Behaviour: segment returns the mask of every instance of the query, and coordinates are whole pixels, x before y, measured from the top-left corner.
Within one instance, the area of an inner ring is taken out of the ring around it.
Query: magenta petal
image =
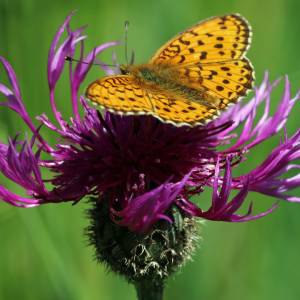
[[[266,216],[271,213],[277,208],[278,208],[278,204],[277,202],[273,204],[272,207],[265,211],[261,213],[254,215],[250,215],[249,213],[243,216],[238,216],[236,215],[231,217],[231,221],[234,222],[243,222],[255,220]]]
[[[212,203],[210,208],[206,211],[204,211],[199,208],[193,203],[184,198],[182,198],[176,202],[179,207],[192,216],[195,216],[210,220],[216,221],[239,222],[248,220],[257,219],[266,215],[270,213],[275,209],[275,205],[265,212],[254,215],[252,215],[252,203],[250,206],[247,213],[243,215],[236,214],[241,207],[245,201],[249,191],[249,180],[245,179],[241,185],[241,189],[239,193],[231,200],[229,200],[231,189],[232,191],[232,180],[230,168],[230,163],[228,159],[225,168],[225,173],[222,178],[219,171],[219,165],[216,166],[214,181],[212,185],[213,187]],[[218,187],[220,181],[222,183],[219,192]]]
[[[59,77],[63,66],[62,63],[58,64],[58,56],[56,56],[56,52],[58,45],[58,43],[63,33],[69,25],[71,19],[74,13],[74,12],[67,16],[67,17],[61,26],[57,31],[54,37],[49,50],[48,59],[48,74],[49,86],[52,88],[55,84]],[[56,70],[56,76],[52,75],[55,71]],[[70,42],[70,38],[64,43]]]
[[[14,193],[13,193],[4,187],[2,186],[0,186],[0,199],[14,206],[27,208],[39,206],[41,204],[40,201],[40,200],[29,198],[22,197]]]
[[[228,122],[230,120],[234,122],[228,129],[223,131],[222,135],[226,135],[231,132],[235,129],[243,124],[248,118],[251,114],[254,108],[262,103],[269,93],[268,91],[270,86],[269,81],[269,77],[268,72],[266,72],[263,80],[259,88],[254,88],[255,95],[249,102],[245,103],[241,101],[236,104],[223,113],[221,115],[214,123],[218,125],[224,123]]]
[[[29,118],[24,106],[21,95],[20,91],[15,72],[14,71],[10,64],[2,57],[0,57],[0,60],[3,65],[6,72],[9,80],[13,89],[13,90],[10,89],[2,84],[0,84],[0,93],[1,93],[7,98],[8,102],[0,102],[0,105],[3,105],[8,107],[15,111],[22,117],[25,122],[29,122]]]
[[[108,42],[93,49],[85,58],[83,57],[81,58],[84,63],[78,63],[73,73],[72,70],[72,65],[70,69],[71,86],[72,104],[73,112],[78,121],[80,117],[79,118],[78,101],[77,96],[79,88],[84,79],[85,79],[86,75],[92,66],[94,61],[95,61],[96,56],[102,52],[106,49],[119,44],[117,43],[119,42]]]
[[[299,165],[294,164],[300,157],[300,130],[290,138],[286,137],[284,142],[277,146],[262,163],[255,168],[246,175],[234,178],[234,184],[238,187],[241,180],[244,180],[245,176],[249,178],[249,189],[258,192],[271,196],[289,201],[300,202],[300,197],[294,197],[286,193],[287,192],[299,186],[300,182],[300,178],[299,174],[292,177],[283,176],[293,169],[299,170]]]
[[[153,224],[160,219],[165,219],[171,222],[171,220],[168,216],[164,214],[169,207],[174,202],[184,186],[187,180],[190,175],[190,173],[183,178],[181,182],[175,183],[169,183],[163,184],[156,188],[142,195],[132,199],[126,208],[119,212],[115,212],[116,215],[122,218],[118,223],[123,226],[127,226],[130,230],[140,232],[145,232],[150,229]]]
[[[286,122],[289,114],[296,101],[298,101],[300,95],[299,93],[292,99],[290,95],[290,85],[287,77],[286,76],[284,93],[275,114],[272,117],[269,110],[271,94],[273,90],[278,84],[278,80],[271,84],[268,79],[268,75],[267,73],[259,89],[255,89],[255,97],[243,106],[242,101],[235,105],[226,112],[217,120],[213,123],[218,124],[228,121],[230,119],[235,121],[229,128],[222,133],[224,140],[231,140],[234,136],[232,131],[243,124],[243,130],[237,141],[226,150],[227,153],[236,151],[241,148],[251,148],[278,133],[282,129]],[[257,108],[264,104],[265,106],[265,110],[263,114],[259,119],[258,122],[254,122],[254,118],[256,114]]]
[[[226,199],[228,199],[230,192],[232,184],[231,169],[230,162],[228,158],[226,161],[224,178],[223,179],[223,185],[222,183],[220,194],[218,198],[219,198],[216,204],[215,205],[215,211],[219,211],[225,205],[226,201]],[[217,194],[217,188],[214,184],[214,190],[213,195],[216,194]],[[215,182],[216,181],[218,182],[218,178],[217,180],[215,178]]]

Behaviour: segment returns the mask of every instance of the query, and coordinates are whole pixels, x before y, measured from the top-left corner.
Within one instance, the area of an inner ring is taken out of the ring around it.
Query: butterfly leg
[[[153,113],[156,113],[156,109],[155,105],[154,105],[150,95],[149,94],[147,90],[145,90],[146,97],[147,97],[151,106]]]

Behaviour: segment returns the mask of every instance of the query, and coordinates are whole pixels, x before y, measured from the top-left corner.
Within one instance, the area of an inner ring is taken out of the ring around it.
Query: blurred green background
[[[300,27],[299,22],[300,2],[296,0],[237,0],[217,1],[194,0],[128,1],[120,0],[108,1],[94,0],[52,1],[30,0],[0,0],[0,53],[12,63],[18,76],[27,108],[32,116],[45,112],[51,116],[46,78],[46,64],[48,48],[55,32],[66,16],[74,9],[79,9],[72,23],[75,27],[87,23],[88,47],[110,40],[121,39],[124,33],[124,21],[129,20],[131,24],[129,32],[129,49],[134,48],[137,62],[144,62],[168,39],[178,32],[207,17],[237,12],[245,16],[252,25],[254,34],[251,49],[248,56],[255,66],[257,83],[261,81],[265,70],[269,70],[272,80],[287,73],[291,80],[294,93],[300,86],[300,61],[299,56],[300,38]],[[135,298],[134,289],[122,280],[93,261],[93,249],[88,246],[82,230],[88,225],[84,212],[88,205],[82,202],[75,206],[68,204],[48,205],[33,209],[19,209],[0,202],[0,299],[20,299],[109,300],[114,299],[131,300]],[[300,204],[282,203],[275,213],[257,221],[240,224],[206,222],[202,230],[203,239],[193,262],[189,262],[180,273],[170,279],[166,290],[165,299],[187,299],[191,300],[210,299],[216,300],[261,299],[268,300],[299,299],[300,291]],[[24,129],[24,125],[10,112],[3,108],[0,113],[0,139],[5,142],[8,136]],[[250,157],[248,165],[262,159],[279,140],[264,145]],[[68,91],[63,85],[60,89],[60,110],[68,116],[71,106],[67,100]],[[273,200],[253,193],[248,199],[255,200],[257,210],[267,208]],[[300,125],[295,112],[291,118],[288,129],[291,133]],[[95,67],[90,74],[85,84],[101,75]],[[281,93],[275,92],[272,103],[274,109]],[[123,47],[117,50],[120,62],[124,62]],[[103,59],[107,62],[111,55],[110,51]]]

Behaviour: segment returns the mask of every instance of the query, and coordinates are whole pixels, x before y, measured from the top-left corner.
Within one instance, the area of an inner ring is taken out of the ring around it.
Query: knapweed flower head
[[[251,192],[256,192],[284,200],[300,202],[300,198],[290,195],[289,191],[300,185],[299,171],[296,175],[289,175],[292,169],[300,170],[297,161],[300,157],[300,129],[289,137],[284,129],[292,108],[299,98],[299,93],[292,98],[288,78],[284,78],[285,84],[283,93],[275,113],[270,115],[270,104],[273,91],[278,86],[278,81],[270,82],[267,73],[260,87],[255,89],[253,98],[249,102],[241,101],[208,125],[194,128],[182,127],[178,128],[161,122],[151,116],[122,116],[99,110],[91,106],[79,92],[81,85],[98,54],[118,43],[112,42],[95,47],[87,56],[83,53],[85,36],[82,27],[73,31],[70,27],[70,15],[57,32],[50,47],[48,59],[48,82],[50,94],[50,104],[56,120],[56,125],[43,114],[37,117],[37,122],[31,120],[25,106],[14,70],[2,56],[0,59],[10,82],[10,87],[0,83],[0,91],[3,97],[1,105],[14,110],[23,120],[31,133],[30,139],[17,135],[0,145],[0,167],[3,174],[25,190],[26,195],[19,195],[0,185],[0,196],[3,201],[19,207],[32,207],[48,203],[77,202],[87,196],[91,196],[106,207],[111,219],[117,224],[135,232],[147,232],[159,219],[171,223],[175,220],[169,212],[172,207],[177,207],[187,216],[219,221],[238,222],[256,219],[266,215],[275,208],[276,204],[266,211],[253,215],[251,203],[246,214],[238,214],[239,210]],[[251,154],[252,149],[276,135],[279,143],[265,159],[246,174],[234,177],[233,170],[242,164],[247,164],[247,156]],[[66,120],[56,108],[56,87],[65,67],[69,69],[71,93],[70,104],[73,110],[73,118]],[[208,187],[212,190],[210,207],[204,211],[202,207],[201,192]],[[57,136],[57,144],[51,145],[42,134],[45,125]],[[79,48],[80,62],[66,61],[66,57],[72,57]],[[256,117],[259,106],[265,108],[261,117]],[[44,178],[44,170],[50,171],[53,176]],[[105,67],[107,74],[115,71]],[[240,134],[235,132],[240,127]],[[233,194],[233,190],[239,191]]]

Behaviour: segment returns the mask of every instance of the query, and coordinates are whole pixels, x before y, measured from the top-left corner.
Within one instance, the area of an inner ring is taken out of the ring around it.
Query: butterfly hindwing
[[[202,92],[203,88],[206,90],[206,94],[213,97],[221,100],[219,108],[224,109],[227,105],[224,106],[225,103],[235,103],[239,98],[243,96],[252,88],[253,79],[253,69],[250,62],[247,58],[243,58],[240,60],[223,62],[219,63],[190,65],[183,66],[176,69],[179,79],[184,85],[200,91]]]

